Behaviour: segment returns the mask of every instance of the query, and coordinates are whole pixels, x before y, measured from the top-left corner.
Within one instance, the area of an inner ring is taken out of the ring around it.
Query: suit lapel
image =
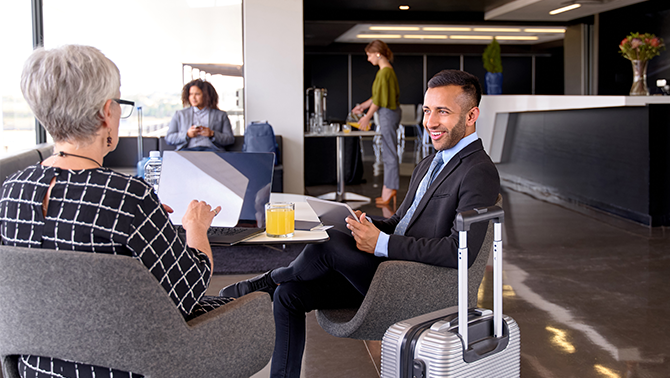
[[[436,190],[461,163],[464,158],[473,153],[483,148],[481,140],[477,140],[466,147],[454,156],[442,170],[429,187],[418,205],[407,227],[407,230],[420,215],[433,195]],[[428,169],[427,167],[422,174],[423,177]],[[418,186],[414,190],[414,194],[416,191]]]
[[[456,155],[449,162],[442,170],[432,183],[427,189],[426,192],[419,203],[407,227],[409,229],[412,225],[420,216],[430,199],[433,195],[436,190],[441,184],[453,171],[461,162],[460,156]]]

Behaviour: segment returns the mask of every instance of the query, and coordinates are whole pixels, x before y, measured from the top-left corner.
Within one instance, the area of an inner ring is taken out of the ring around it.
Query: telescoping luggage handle
[[[458,265],[459,299],[458,328],[464,344],[464,350],[467,350],[469,345],[468,338],[468,265],[467,232],[472,224],[485,221],[494,220],[494,228],[493,256],[494,284],[494,336],[498,338],[503,336],[502,313],[502,223],[504,220],[504,211],[499,206],[491,206],[491,207],[476,209],[459,213],[456,218],[456,229],[459,233]]]

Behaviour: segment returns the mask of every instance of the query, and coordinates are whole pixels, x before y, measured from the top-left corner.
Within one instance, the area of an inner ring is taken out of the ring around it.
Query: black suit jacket
[[[467,146],[451,159],[428,189],[418,206],[408,226],[404,236],[393,235],[396,226],[410,207],[421,180],[425,175],[435,155],[428,156],[416,167],[412,175],[407,195],[395,214],[389,219],[373,222],[382,231],[390,235],[388,250],[390,259],[416,261],[433,265],[458,268],[458,233],[455,229],[455,216],[460,212],[494,205],[500,190],[500,181],[497,169],[483,148],[482,141],[478,139]],[[487,223],[474,224],[468,234],[469,267],[473,264],[485,236]]]

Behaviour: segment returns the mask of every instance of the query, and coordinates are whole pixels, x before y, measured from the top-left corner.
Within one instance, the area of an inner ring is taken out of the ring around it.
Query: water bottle
[[[144,167],[144,178],[146,182],[153,186],[156,193],[158,192],[159,185],[161,172],[162,168],[162,160],[160,155],[160,151],[150,151],[149,159],[146,163]]]

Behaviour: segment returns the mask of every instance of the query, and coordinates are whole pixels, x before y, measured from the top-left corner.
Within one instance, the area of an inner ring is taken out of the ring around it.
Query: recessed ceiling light
[[[402,37],[401,35],[395,34],[359,34],[355,37],[365,39],[397,39]]]
[[[448,39],[448,36],[444,35],[425,35],[411,34],[407,34],[409,35],[404,35],[403,38],[414,39]]]
[[[522,30],[518,28],[474,28],[473,31],[480,32],[519,32]]]
[[[493,36],[472,35],[471,35],[452,35],[448,38],[453,39],[462,39],[466,40],[469,39],[476,40],[480,40],[493,39]]]
[[[418,31],[421,29],[418,27],[412,27],[392,26],[372,26],[368,29],[370,30],[387,31]]]
[[[425,31],[460,31],[462,32],[467,31],[471,31],[471,28],[467,27],[423,27],[422,30]]]
[[[411,8],[407,5],[400,5],[399,8],[401,10],[408,10]]]
[[[558,14],[575,9],[581,7],[581,4],[574,4],[567,6],[553,10],[549,12],[550,15],[554,15]]]
[[[553,29],[528,28],[524,29],[524,32],[535,33],[564,33],[567,31],[564,29]]]
[[[495,38],[499,40],[537,40],[540,38],[536,36],[496,36]]]

